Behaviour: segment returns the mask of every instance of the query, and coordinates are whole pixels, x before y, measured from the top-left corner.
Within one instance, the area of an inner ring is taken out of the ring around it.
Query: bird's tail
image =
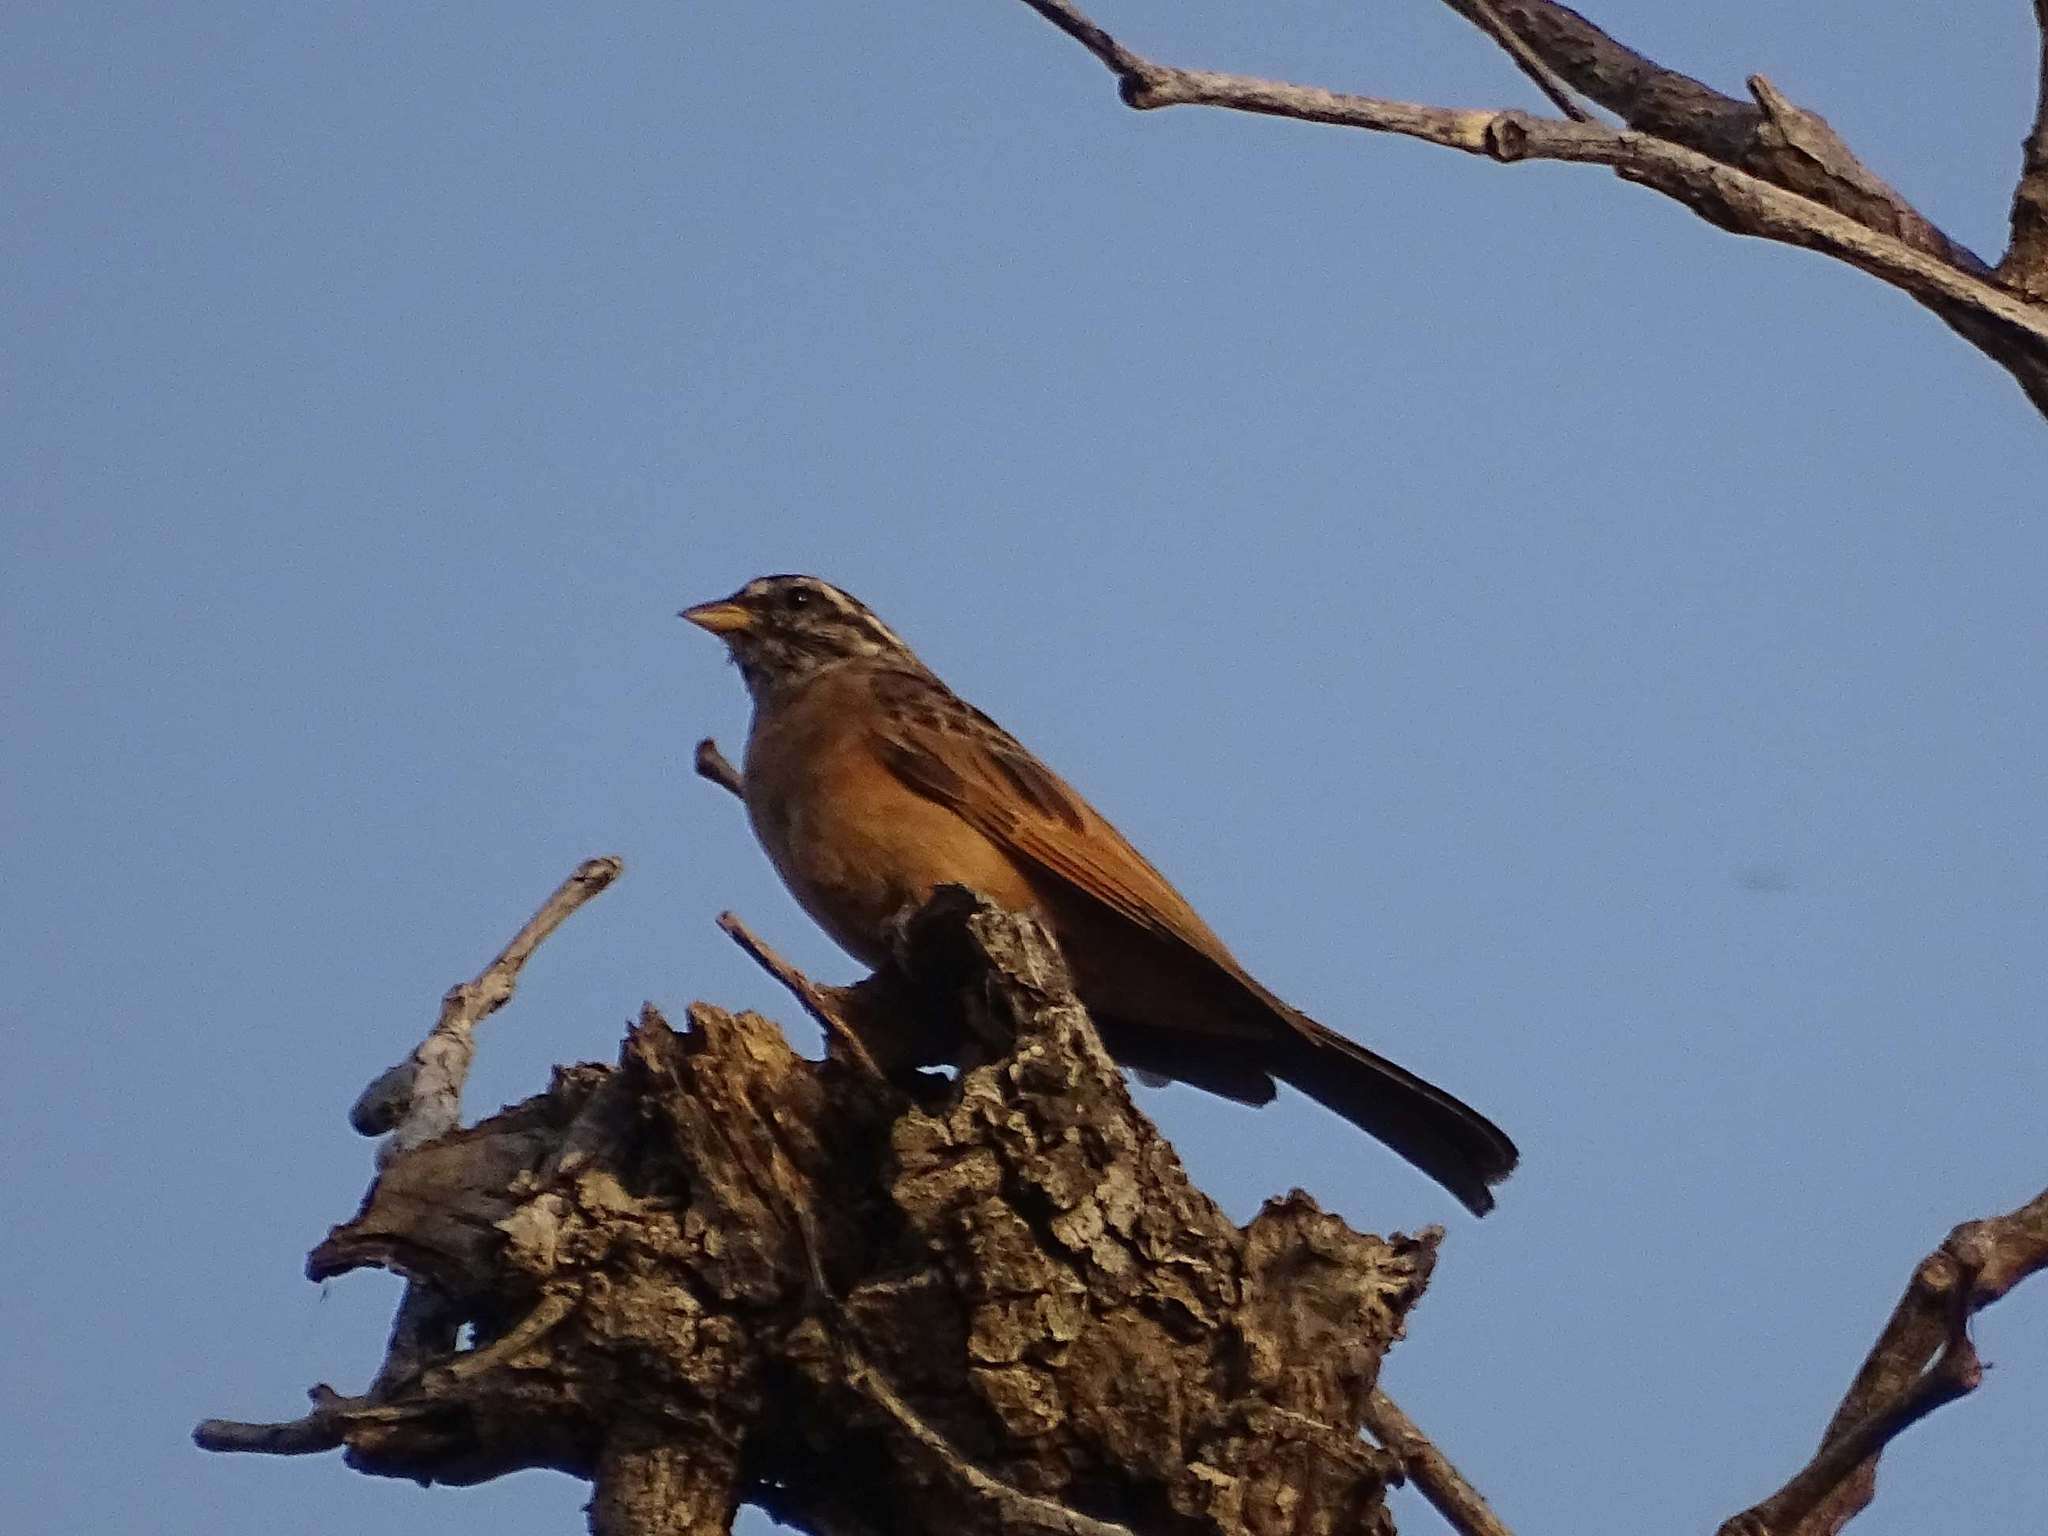
[[[1492,1122],[1454,1096],[1289,1007],[1292,1030],[1275,1042],[1267,1065],[1273,1073],[1369,1133],[1452,1192],[1475,1215],[1484,1215],[1495,1203],[1490,1187],[1512,1173],[1520,1155],[1512,1141]]]

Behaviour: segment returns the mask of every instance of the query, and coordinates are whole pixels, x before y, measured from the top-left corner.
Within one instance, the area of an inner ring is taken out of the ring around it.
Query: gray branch
[[[1115,75],[1123,102],[1135,109],[1205,106],[1401,135],[1508,164],[1534,159],[1593,164],[1673,198],[1722,230],[1810,249],[1854,267],[1908,294],[2012,374],[2040,412],[2048,411],[2048,236],[2048,126],[2037,119],[2015,208],[2015,252],[1995,273],[1862,164],[1820,116],[1795,105],[1760,75],[1749,79],[1752,103],[1740,102],[1624,47],[1576,12],[1547,0],[1445,0],[1504,47],[1562,108],[1574,89],[1620,115],[1627,127],[1613,128],[1576,112],[1561,120],[1506,110],[1422,105],[1242,75],[1183,69],[1154,62],[1120,42],[1070,0],[1022,1],[1084,47]]]
[[[1970,1317],[2048,1265],[2048,1189],[2026,1205],[2002,1216],[1960,1224],[1916,1269],[1906,1291],[1826,1429],[1816,1455],[1774,1495],[1723,1523],[1719,1536],[1832,1536],[1872,1501],[1878,1457],[1893,1439],[1936,1409],[1977,1389],[1983,1369],[1967,1332]]]
[[[452,987],[443,997],[437,1022],[409,1058],[384,1072],[363,1091],[349,1111],[350,1124],[364,1136],[392,1135],[379,1154],[382,1161],[444,1134],[461,1123],[461,1096],[475,1055],[474,1031],[481,1021],[510,1001],[526,960],[576,910],[607,888],[624,871],[621,858],[603,855],[585,861],[563,881],[521,929],[475,978]]]
[[[725,1531],[737,1502],[756,1502],[827,1536],[1121,1535],[1166,1529],[1189,1536],[1392,1536],[1383,1497],[1402,1464],[1358,1434],[1381,1360],[1428,1281],[1440,1233],[1381,1238],[1358,1234],[1296,1191],[1237,1228],[1188,1181],[1171,1149],[1134,1107],[1041,926],[952,888],[899,926],[899,958],[884,977],[834,994],[788,973],[845,1017],[895,1015],[903,1033],[949,1030],[994,1052],[955,1080],[899,1085],[845,1061],[804,1061],[769,1020],[696,1004],[681,1035],[648,1007],[613,1066],[562,1070],[547,1093],[394,1156],[360,1210],[309,1255],[314,1278],[383,1266],[449,1300],[441,1321],[476,1333],[470,1350],[445,1335],[430,1357],[360,1400],[319,1391],[311,1414],[279,1425],[208,1421],[197,1434],[207,1449],[273,1454],[339,1449],[362,1472],[469,1483],[525,1467],[550,1466],[593,1480],[592,1529],[601,1536],[688,1536]]]
[[[2035,0],[2040,63],[2036,116],[2023,146],[2022,170],[2015,189],[2011,217],[2012,237],[2010,247],[1998,270],[1998,279],[2035,302],[2048,302],[2048,0]]]

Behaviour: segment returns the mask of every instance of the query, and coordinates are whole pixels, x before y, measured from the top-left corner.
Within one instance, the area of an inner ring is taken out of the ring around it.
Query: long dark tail
[[[1474,1215],[1483,1215],[1496,1204],[1489,1187],[1509,1176],[1520,1156],[1513,1142],[1491,1121],[1449,1093],[1294,1010],[1287,1010],[1294,1028],[1272,1042],[1265,1064],[1272,1072],[1369,1133],[1452,1192]]]

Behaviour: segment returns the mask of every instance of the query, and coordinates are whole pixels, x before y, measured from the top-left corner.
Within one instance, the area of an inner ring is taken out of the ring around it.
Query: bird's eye
[[[790,610],[800,610],[809,606],[814,596],[810,591],[800,588],[792,588],[785,593],[784,604]]]

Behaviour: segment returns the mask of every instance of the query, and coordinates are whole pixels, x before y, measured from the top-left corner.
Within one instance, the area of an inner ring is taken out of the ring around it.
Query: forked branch
[[[308,1255],[312,1279],[382,1266],[446,1297],[455,1331],[402,1376],[389,1362],[363,1398],[317,1388],[305,1417],[274,1425],[210,1419],[196,1434],[209,1450],[292,1455],[340,1449],[358,1471],[468,1484],[534,1466],[591,1479],[594,1536],[722,1536],[738,1502],[758,1502],[814,1532],[948,1536],[1127,1536],[1151,1530],[1302,1536],[1388,1528],[1382,1502],[1399,1464],[1359,1435],[1361,1408],[1432,1271],[1439,1233],[1379,1238],[1355,1232],[1296,1191],[1239,1228],[1200,1192],[1131,1101],[1042,925],[952,886],[898,926],[899,997],[992,1047],[984,1062],[921,1090],[798,1056],[772,1021],[697,1003],[682,1034],[648,1006],[613,1066],[559,1068],[545,1093],[389,1159],[357,1214]],[[831,996],[749,939],[800,996]]]
[[[1968,1333],[1969,1318],[2029,1276],[2048,1267],[2048,1189],[2026,1205],[2002,1216],[1960,1224],[1916,1269],[1904,1295],[1826,1429],[1816,1455],[1774,1495],[1723,1523],[1719,1536],[1832,1536],[1872,1500],[1878,1456],[1892,1440],[1937,1408],[1973,1391],[1982,1381],[1982,1366]]]
[[[1815,250],[1865,272],[1913,297],[2013,375],[2039,411],[2048,416],[2048,117],[2037,116],[2015,200],[2013,248],[1996,270],[1945,234],[1859,160],[1822,117],[1794,104],[1761,75],[1749,78],[1750,103],[1732,98],[1627,48],[1576,12],[1551,0],[1444,0],[1500,44],[1566,116],[1555,119],[1503,108],[1455,108],[1405,102],[1235,74],[1189,70],[1154,62],[1127,46],[1070,0],[1022,1],[1081,45],[1116,76],[1122,100],[1137,110],[1194,104],[1397,134],[1507,163],[1548,160],[1596,164],[1674,199],[1723,230]],[[1626,126],[1609,127],[1575,105],[1574,91],[1618,114]],[[2035,0],[2048,38],[2048,0]],[[2048,113],[2048,63],[2044,63],[2044,113]]]
[[[444,995],[435,1025],[410,1056],[372,1081],[350,1109],[350,1123],[362,1136],[392,1135],[381,1154],[387,1158],[440,1136],[460,1123],[461,1097],[474,1056],[476,1026],[511,1000],[524,966],[539,946],[575,912],[614,882],[623,871],[623,861],[615,855],[587,859],[563,881],[505,947],[471,980],[457,984]]]

